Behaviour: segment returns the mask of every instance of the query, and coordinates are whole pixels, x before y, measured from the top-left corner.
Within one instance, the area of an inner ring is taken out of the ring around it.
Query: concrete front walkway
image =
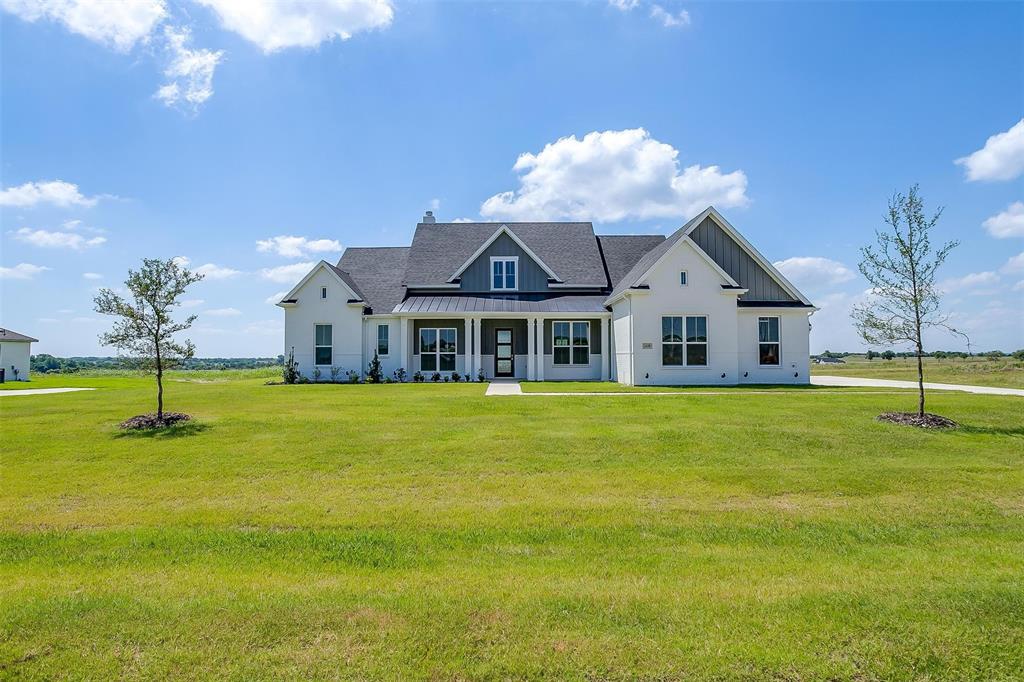
[[[14,396],[37,395],[85,391],[91,391],[95,388],[74,387],[72,388],[57,388],[16,390],[18,389],[6,390],[0,390],[0,397],[7,396],[9,397]]]
[[[485,395],[490,396],[519,395],[523,395],[520,385],[518,380],[492,380],[488,386]]]
[[[892,388],[917,389],[919,384],[915,381],[877,379],[840,376],[811,376],[811,384],[820,386],[843,387],[869,387]],[[946,390],[959,391],[980,394],[1024,396],[1024,390],[1020,389],[978,386],[925,382],[925,388],[931,390]]]

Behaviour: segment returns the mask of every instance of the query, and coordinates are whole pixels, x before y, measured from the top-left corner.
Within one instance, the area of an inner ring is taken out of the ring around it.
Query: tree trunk
[[[159,350],[159,346],[157,346],[156,355],[156,376],[158,388],[158,405],[157,416],[159,421],[162,421],[163,417],[163,398],[162,375],[162,362]]]
[[[923,360],[922,355],[923,353],[921,344],[918,342],[917,349],[917,366],[918,376],[919,398],[919,404],[918,413],[921,418],[923,418],[925,413],[925,394],[923,378]]]

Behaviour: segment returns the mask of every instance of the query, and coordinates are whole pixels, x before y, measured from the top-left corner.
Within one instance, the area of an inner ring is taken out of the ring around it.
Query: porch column
[[[482,367],[482,318],[478,317],[474,319],[474,364],[475,368],[473,378],[475,380],[477,375]]]
[[[473,376],[473,359],[474,355],[471,351],[472,347],[472,319],[468,317],[464,319],[465,337],[463,350],[464,360],[464,372],[471,377]]]
[[[601,375],[601,381],[609,381],[609,375],[610,359],[609,328],[608,320],[603,317],[600,320],[600,335],[602,346]]]
[[[537,334],[537,360],[536,381],[545,381],[544,366],[544,318],[536,318]]]
[[[411,365],[411,335],[408,318],[400,317],[400,366],[406,370],[408,378],[410,381],[413,373]]]
[[[535,346],[535,318],[527,318],[527,339],[528,343],[527,362],[527,380],[531,381],[535,380],[535,359],[536,355]]]

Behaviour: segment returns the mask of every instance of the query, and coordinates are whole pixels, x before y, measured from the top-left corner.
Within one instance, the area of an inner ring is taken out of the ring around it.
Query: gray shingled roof
[[[366,299],[360,288],[349,273],[334,265],[327,263],[327,264],[345,283],[356,295],[359,300],[365,301]]]
[[[634,265],[647,253],[666,240],[663,235],[603,235],[598,237],[609,278],[611,287],[618,285]]]
[[[559,296],[537,301],[521,300],[511,300],[483,297],[434,295],[432,296],[411,296],[403,302],[393,312],[410,313],[482,313],[487,312],[510,313],[605,313],[604,296]]]
[[[0,341],[32,342],[38,342],[38,339],[21,334],[5,328],[0,328]]]
[[[604,269],[591,222],[528,223],[488,222],[484,223],[418,223],[410,250],[404,283],[417,285],[444,284],[503,224],[520,239],[565,283],[571,285],[592,285],[606,282]]]
[[[336,267],[343,276],[347,275],[355,284],[358,292],[376,314],[389,313],[404,298],[405,290],[402,280],[406,269],[409,247],[349,247],[343,254]]]

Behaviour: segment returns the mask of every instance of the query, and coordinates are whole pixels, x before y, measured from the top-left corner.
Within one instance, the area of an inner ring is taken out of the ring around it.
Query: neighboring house
[[[4,328],[0,328],[0,381],[28,380],[29,376],[31,349],[31,342],[37,342],[39,340]]]
[[[316,366],[327,379],[331,366],[364,374],[376,351],[387,376],[400,368],[430,376],[435,372],[540,380],[615,380],[625,384],[669,384],[807,383],[809,379],[809,316],[817,309],[711,206],[670,236],[595,235],[592,223],[437,223],[428,210],[409,247],[348,248],[335,266],[322,260],[277,304],[285,309],[285,354],[292,350],[301,373],[309,377]]]
[[[814,364],[845,364],[845,360],[839,358],[825,357],[818,357],[814,358]]]

